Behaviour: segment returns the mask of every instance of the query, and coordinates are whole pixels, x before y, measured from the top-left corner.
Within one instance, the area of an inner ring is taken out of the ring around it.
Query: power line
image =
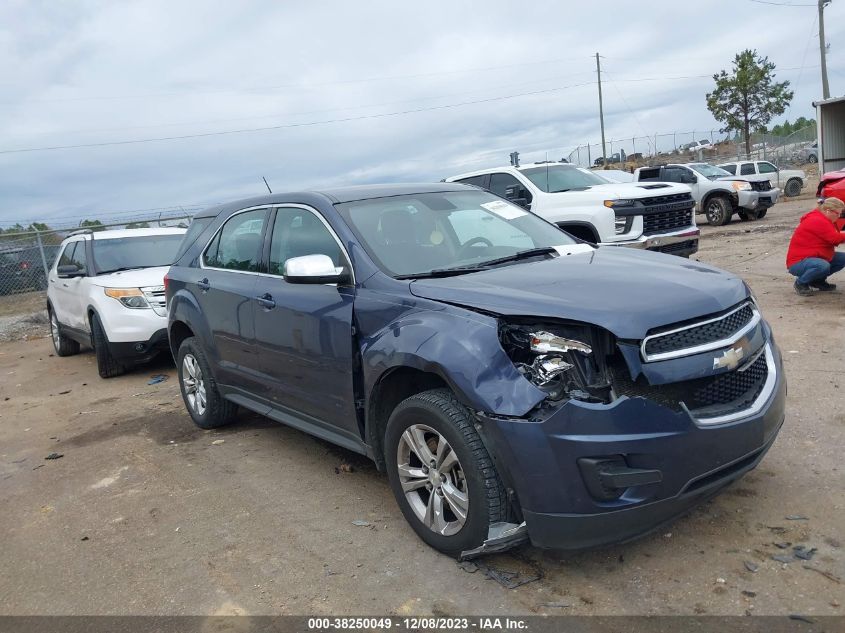
[[[31,148],[8,149],[0,150],[0,154],[9,154],[113,146],[137,144],[219,136],[305,127],[329,124],[394,117],[424,112],[442,110],[478,104],[494,102],[527,96],[532,96],[557,92],[562,90],[590,85],[596,83],[591,81],[578,84],[477,100],[412,109],[402,111],[316,121],[250,128],[152,138],[100,142],[69,145],[61,145]]]
[[[547,60],[543,60],[513,64],[459,69],[454,70],[365,78],[357,78],[335,81],[310,84],[291,84],[268,86],[253,86],[239,89],[201,90],[192,90],[185,92],[171,92],[130,95],[103,95],[83,97],[72,97],[48,99],[23,100],[27,103],[42,103],[105,100],[115,100],[153,98],[197,95],[254,92],[266,92],[282,90],[304,90],[339,85],[346,85],[360,83],[368,83],[401,79],[410,79],[496,70],[582,60],[589,57],[572,57]],[[0,101],[0,105],[17,104],[21,101]]]
[[[78,130],[61,130],[65,134],[84,133],[93,134],[105,132],[122,132],[131,130],[148,129],[194,125],[203,125],[217,123],[228,123],[236,121],[248,121],[277,118],[281,116],[300,116],[366,109],[400,105],[401,104],[435,100],[468,95],[482,94],[500,89],[500,85],[492,88],[468,91],[462,91],[445,94],[386,102],[343,107],[255,116],[251,117],[233,117],[201,121],[179,122],[107,128],[93,128]],[[592,75],[592,70],[564,75],[555,75],[536,80],[507,84],[510,88],[533,85],[561,79],[569,79],[582,75]],[[56,132],[45,132],[44,135],[52,135]]]
[[[791,7],[815,7],[815,4],[799,4],[787,3],[773,2],[766,0],[749,0],[752,2],[774,6]]]

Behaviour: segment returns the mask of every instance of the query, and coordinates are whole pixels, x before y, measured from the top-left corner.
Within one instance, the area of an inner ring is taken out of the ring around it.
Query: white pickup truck
[[[700,232],[695,223],[694,202],[690,188],[682,184],[666,183],[611,183],[586,169],[559,162],[547,162],[480,170],[448,177],[445,181],[475,185],[522,206],[565,230],[576,237],[592,243],[652,250],[688,257],[697,251]]]
[[[782,189],[785,197],[794,197],[800,194],[806,180],[806,175],[804,171],[795,169],[780,169],[768,161],[760,160],[756,161],[740,161],[717,165],[735,176],[741,176],[750,181],[758,181],[769,180],[772,186]]]

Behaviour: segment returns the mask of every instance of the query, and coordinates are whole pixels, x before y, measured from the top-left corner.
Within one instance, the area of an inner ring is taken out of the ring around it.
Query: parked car
[[[639,168],[634,173],[636,182],[673,182],[686,184],[690,187],[699,213],[704,213],[709,223],[714,226],[724,225],[730,222],[733,214],[737,213],[742,220],[751,220],[764,217],[769,207],[777,201],[777,191],[767,182],[749,182],[747,178],[731,176],[726,170],[704,163],[688,163],[684,164],[670,164]]]
[[[465,557],[505,548],[527,538],[539,547],[582,548],[634,538],[679,515],[755,467],[772,444],[784,419],[785,383],[780,353],[748,287],[736,276],[701,263],[627,249],[597,248],[577,241],[525,209],[475,187],[441,183],[429,185],[374,185],[318,192],[279,194],[230,203],[199,213],[166,280],[170,345],[176,357],[180,388],[189,415],[199,428],[215,428],[233,421],[240,406],[372,458],[386,475],[401,511],[421,540],[444,553]]]
[[[81,345],[92,347],[95,351],[99,375],[103,378],[117,376],[134,365],[148,361],[160,353],[168,353],[164,277],[168,267],[175,259],[186,230],[176,228],[147,228],[77,233],[64,240],[57,260],[50,271],[48,279],[47,305],[53,343],[58,357],[78,353]]]
[[[635,183],[609,183],[591,171],[570,165],[549,162],[524,165],[520,167],[490,168],[448,177],[446,182],[460,182],[478,186],[528,209],[580,239],[596,244],[654,250],[686,257],[697,252],[700,232],[695,223],[693,210],[694,202],[689,188],[684,185],[667,183],[645,186]]]
[[[799,150],[797,154],[797,160],[802,163],[809,163],[813,164],[818,163],[818,143],[816,142]]]
[[[799,195],[806,179],[806,173],[801,170],[780,169],[769,161],[738,161],[717,165],[732,175],[744,177],[750,181],[770,181],[772,185],[783,190],[785,196],[794,197]]]
[[[685,148],[688,153],[693,154],[699,151],[705,150],[709,149],[713,147],[711,141],[705,139],[693,142],[686,145]]]
[[[845,201],[845,169],[841,170],[829,172],[822,175],[817,189],[816,195],[820,198],[835,197]]]
[[[29,290],[44,290],[46,286],[46,277],[40,256],[36,248],[3,248],[0,243],[0,295],[12,294]]]

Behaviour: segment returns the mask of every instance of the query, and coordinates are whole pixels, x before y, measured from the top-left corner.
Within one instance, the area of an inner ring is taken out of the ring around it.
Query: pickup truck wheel
[[[769,209],[766,208],[758,210],[757,217],[757,219],[761,219],[766,216],[768,210]]]
[[[194,423],[202,429],[211,429],[220,427],[234,421],[238,406],[222,397],[211,372],[207,358],[201,346],[195,337],[188,337],[181,344],[178,351],[177,364],[180,389],[187,409]]]
[[[709,224],[713,226],[722,226],[727,224],[731,221],[732,211],[730,203],[724,197],[714,197],[709,200],[705,209],[705,214]]]
[[[487,539],[490,524],[507,520],[508,506],[507,495],[494,465],[475,428],[469,413],[448,389],[437,389],[414,395],[401,402],[392,413],[387,425],[384,447],[390,485],[401,511],[413,529],[424,542],[443,553],[457,557],[464,551],[478,547]]]
[[[125,373],[126,367],[122,364],[116,361],[109,348],[109,341],[96,314],[93,314],[90,321],[94,348],[97,362],[98,372],[101,378],[108,378],[117,376]]]
[[[761,211],[759,210],[738,210],[738,215],[742,221],[751,221],[759,219],[762,216],[760,215]]]
[[[817,156],[811,154],[810,156],[809,154],[808,161],[809,163],[814,164],[818,162],[818,160]]]
[[[789,180],[788,180],[784,188],[784,195],[787,197],[793,197],[798,196],[801,192],[803,182],[798,178],[794,178]]]
[[[61,357],[65,357],[79,353],[80,347],[78,342],[65,336],[61,332],[60,327],[56,315],[50,306],[48,309],[50,321],[50,326],[51,336],[56,354]]]

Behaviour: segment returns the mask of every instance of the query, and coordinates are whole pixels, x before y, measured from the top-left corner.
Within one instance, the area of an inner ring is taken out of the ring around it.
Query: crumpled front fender
[[[356,315],[360,330],[359,335],[366,393],[370,394],[380,378],[394,368],[406,367],[436,374],[446,382],[464,404],[470,408],[506,416],[522,416],[543,400],[545,394],[522,376],[502,348],[498,338],[497,319],[448,305],[416,298],[412,302],[387,304],[372,302],[359,295],[356,300]],[[371,311],[394,313],[390,319],[381,320],[383,326],[371,331],[367,326],[380,320],[372,317]]]

